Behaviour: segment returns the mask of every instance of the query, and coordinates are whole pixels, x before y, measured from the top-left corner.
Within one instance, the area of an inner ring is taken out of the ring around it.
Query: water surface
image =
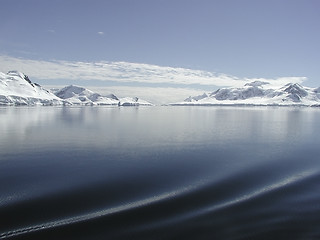
[[[319,175],[320,110],[307,108],[248,107],[41,107],[0,107],[0,239],[249,239],[320,239],[320,208]]]

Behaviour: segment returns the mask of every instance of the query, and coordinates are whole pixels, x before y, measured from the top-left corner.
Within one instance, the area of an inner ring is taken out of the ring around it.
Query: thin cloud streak
[[[242,86],[246,83],[259,80],[268,82],[272,85],[278,86],[283,85],[289,82],[297,83],[301,83],[307,79],[306,77],[283,77],[275,79],[255,78],[240,78],[224,74],[220,74],[212,72],[182,68],[177,68],[160,66],[147,64],[123,62],[86,62],[64,61],[47,61],[16,58],[2,55],[0,58],[0,71],[16,70],[21,71],[34,78],[41,79],[57,79],[80,80],[90,80],[113,81],[123,83],[157,84],[161,83],[166,84],[175,84],[188,86],[193,84],[197,85],[226,86],[230,86],[235,87]]]

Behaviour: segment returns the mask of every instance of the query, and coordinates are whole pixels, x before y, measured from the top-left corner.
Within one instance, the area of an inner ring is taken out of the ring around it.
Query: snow
[[[31,81],[27,75],[17,71],[9,71],[7,74],[0,72],[0,105],[104,105],[127,106],[151,106],[154,104],[136,97],[129,97],[119,98],[112,94],[104,95],[97,93],[83,87],[71,85],[61,89],[47,90],[42,87],[38,84]],[[305,87],[297,83],[290,83],[280,87],[275,87],[266,82],[260,81],[255,81],[246,84],[242,87],[232,88],[222,88],[210,93],[204,93],[201,95],[190,97],[181,102],[173,103],[168,105],[254,105],[267,106],[271,105],[282,106],[320,106],[320,88],[311,88]]]
[[[56,96],[69,102],[74,105],[108,105],[131,106],[135,106],[146,105],[151,106],[152,104],[148,102],[137,97],[133,98],[127,97],[119,99],[114,94],[110,94],[105,96],[103,96],[88,89],[77,86],[71,85],[55,92]]]
[[[282,106],[320,106],[320,97],[319,88],[312,88],[304,87],[299,84],[295,83],[294,84],[290,83],[278,88],[270,88],[266,82],[254,81],[256,82],[249,83],[240,88],[223,88],[219,89],[214,92],[193,97],[189,97],[182,102],[173,103],[169,105],[252,105],[267,106],[271,105]]]
[[[114,94],[110,94],[103,96],[83,87],[71,85],[60,89],[46,90],[38,84],[31,81],[27,75],[17,71],[9,71],[7,74],[0,72],[0,105],[105,105],[128,106],[135,106],[146,105],[151,106],[152,104],[144,100],[137,98],[124,98],[118,99]]]
[[[141,99],[140,99],[137,97],[133,98],[127,97],[125,98],[121,98],[119,102],[119,106],[151,106],[154,105],[149,102]]]
[[[51,92],[43,88],[38,84],[31,82],[27,76],[20,72],[16,71],[11,71],[6,74],[0,72],[0,105],[56,105],[63,104],[63,101]]]
[[[70,104],[75,105],[118,105],[119,101],[119,100],[115,95],[111,94],[107,96],[103,96],[88,89],[82,87],[71,85],[66,87],[65,87],[55,92],[56,96],[69,102]]]

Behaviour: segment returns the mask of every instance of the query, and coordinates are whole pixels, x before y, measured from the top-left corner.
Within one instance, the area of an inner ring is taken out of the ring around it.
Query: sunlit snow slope
[[[63,104],[63,101],[52,93],[52,92],[45,89],[36,83],[32,83],[28,77],[24,74],[20,72],[16,71],[10,71],[6,74],[0,72],[0,105],[58,105]]]

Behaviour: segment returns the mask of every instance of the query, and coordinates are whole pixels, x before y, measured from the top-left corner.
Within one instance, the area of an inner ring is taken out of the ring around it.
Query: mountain
[[[56,96],[67,101],[71,104],[78,105],[117,105],[119,104],[119,100],[116,96],[112,94],[105,96],[104,96],[82,87],[71,85],[66,87],[65,87],[55,92]]]
[[[146,105],[151,106],[152,104],[144,100],[142,100],[136,97],[134,98],[127,97],[118,99],[115,95],[111,94],[103,96],[88,89],[78,86],[70,85],[54,92],[56,96],[68,102],[73,105],[108,105],[131,106],[137,106]]]
[[[107,105],[130,106],[152,106],[153,104],[137,97],[133,98],[128,97],[124,98],[119,98],[112,94],[106,95],[101,95],[83,87],[75,86],[71,85],[58,90],[53,91],[47,90],[38,84],[31,81],[27,75],[17,71],[10,71],[7,73],[0,73],[0,105]],[[201,95],[190,97],[181,102],[169,104],[172,105],[248,105],[271,106],[315,106],[320,107],[320,88],[309,88],[296,83],[290,83],[280,87],[273,87],[267,82],[256,81],[246,84],[242,87],[236,88],[222,88],[210,93],[205,93]]]
[[[243,87],[237,88],[222,88],[210,93],[205,93],[202,95],[190,97],[181,102],[170,104],[173,105],[242,105],[281,106],[320,106],[320,88],[312,88],[304,87],[296,83],[290,83],[280,88],[270,87],[268,82],[256,81],[244,85]]]
[[[104,96],[82,87],[70,85],[61,89],[56,89],[51,91],[45,89],[38,84],[31,81],[27,75],[17,71],[9,71],[7,74],[0,72],[0,105],[108,105],[131,106],[135,106],[146,105],[150,106],[153,104],[138,98],[124,98],[118,99],[115,95],[111,94]]]
[[[16,71],[10,71],[6,74],[0,72],[0,105],[59,105],[64,103],[64,101],[53,94],[52,92],[45,89],[38,84],[31,82],[28,76],[20,72]]]

